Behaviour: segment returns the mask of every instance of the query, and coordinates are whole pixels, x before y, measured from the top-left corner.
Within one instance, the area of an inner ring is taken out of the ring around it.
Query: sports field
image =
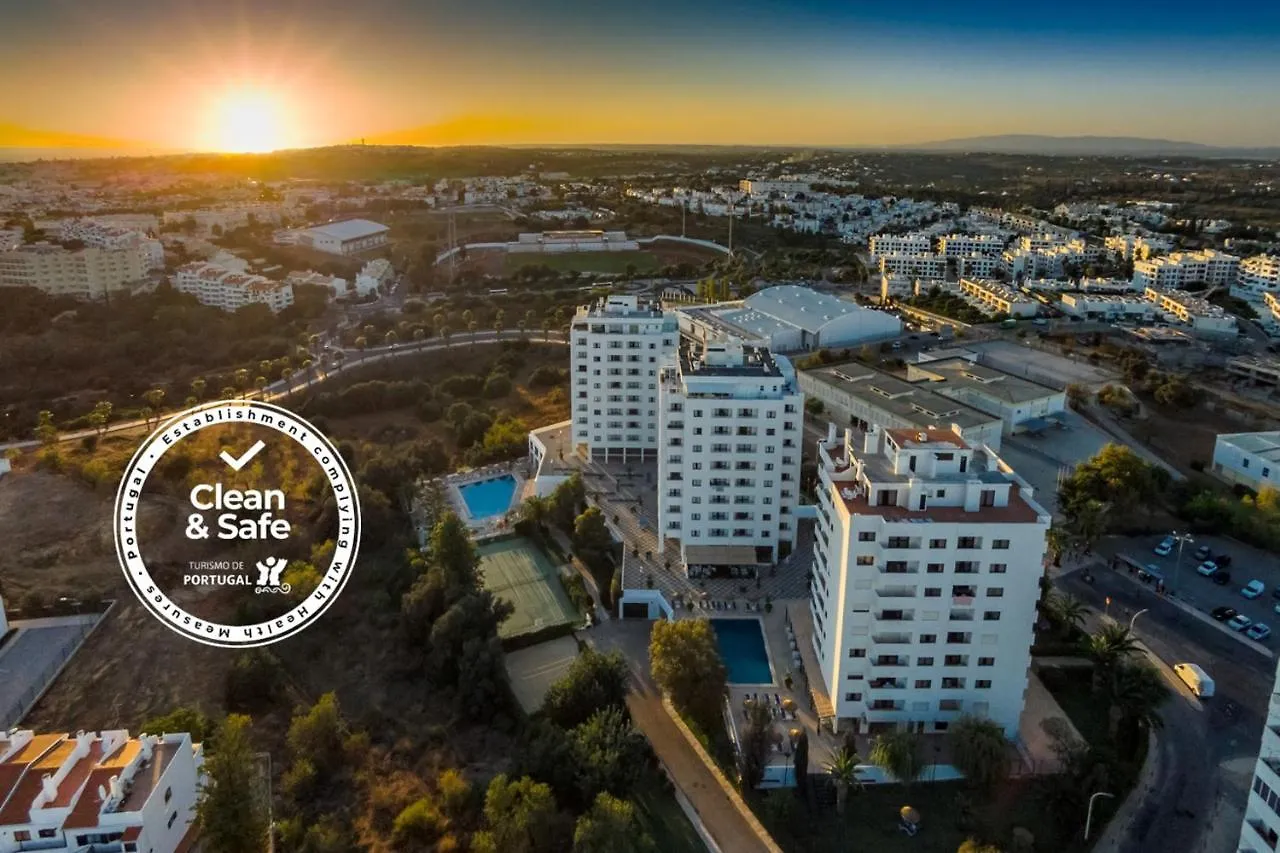
[[[540,253],[507,253],[504,258],[505,272],[511,273],[526,265],[544,265],[554,270],[565,272],[625,273],[629,264],[638,272],[655,272],[661,267],[660,261],[653,254],[643,251]]]
[[[515,607],[514,613],[499,628],[500,637],[504,639],[537,631],[551,626],[576,622],[580,618],[576,609],[569,600],[557,576],[557,571],[534,543],[522,537],[517,536],[478,545],[485,587]]]

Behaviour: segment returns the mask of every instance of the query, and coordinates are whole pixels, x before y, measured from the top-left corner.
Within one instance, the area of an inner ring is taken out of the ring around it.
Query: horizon
[[[934,0],[905,9],[857,8],[824,1],[799,10],[758,1],[745,8],[717,0],[693,12],[668,2],[637,9],[596,9],[566,0],[535,10],[504,0],[458,6],[370,0],[358,10],[336,0],[319,0],[303,9],[277,0],[216,11],[150,0],[104,10],[83,0],[38,5],[2,0],[7,26],[0,44],[19,66],[36,70],[0,109],[0,147],[119,151],[258,152],[356,143],[441,146],[726,145],[765,147],[880,148],[998,135],[1134,137],[1238,148],[1280,146],[1280,94],[1270,84],[1280,73],[1267,33],[1280,30],[1280,10],[1253,0],[1229,20],[1196,20],[1188,3],[1139,2],[1126,18],[1152,13],[1141,34],[1112,21],[1102,0],[1086,0],[1070,21],[1050,10],[1020,8],[1007,0],[981,0],[962,9]],[[1213,50],[1224,56],[1210,68],[1191,68],[1181,56]]]

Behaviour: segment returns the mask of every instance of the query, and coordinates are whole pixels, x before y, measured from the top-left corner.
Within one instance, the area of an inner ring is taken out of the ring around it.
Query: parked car
[[[1209,559],[1211,555],[1211,550],[1209,546],[1205,545],[1201,545],[1194,553],[1194,558],[1200,561],[1204,561]]]
[[[1271,629],[1265,623],[1255,623],[1247,628],[1245,631],[1246,636],[1257,641],[1264,641],[1271,635]]]
[[[1197,567],[1197,573],[1205,577],[1212,577],[1218,569],[1217,565],[1212,561],[1206,560]]]
[[[1218,621],[1226,621],[1236,616],[1238,612],[1233,608],[1226,606],[1221,606],[1215,608],[1210,611],[1212,618]]]
[[[1252,624],[1252,620],[1243,614],[1239,613],[1227,622],[1227,627],[1239,632],[1244,630]]]
[[[1240,590],[1240,594],[1247,599],[1257,599],[1265,590],[1265,585],[1259,580],[1254,579],[1250,581]]]
[[[1159,556],[1167,556],[1172,552],[1175,541],[1172,537],[1166,537],[1153,549],[1155,554]]]
[[[1227,571],[1221,568],[1220,568],[1211,576],[1211,580],[1217,585],[1222,586],[1229,584],[1231,580],[1231,574]]]

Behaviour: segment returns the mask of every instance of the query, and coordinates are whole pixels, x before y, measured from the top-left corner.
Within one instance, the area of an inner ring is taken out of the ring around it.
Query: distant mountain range
[[[1168,156],[1218,158],[1249,158],[1272,159],[1280,158],[1280,146],[1260,147],[1228,147],[1181,141],[1131,137],[1077,136],[1070,137],[1026,134],[1006,134],[943,140],[910,145],[890,146],[894,150],[932,152],[978,153],[1068,156]]]

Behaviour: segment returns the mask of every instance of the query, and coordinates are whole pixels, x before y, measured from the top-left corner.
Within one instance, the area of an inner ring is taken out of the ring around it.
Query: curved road
[[[555,332],[538,336],[517,330],[505,330],[501,332],[488,331],[456,335],[445,341],[437,337],[424,340],[361,350],[340,350],[345,354],[342,363],[331,369],[313,367],[308,370],[312,375],[304,381],[279,380],[271,384],[263,391],[251,391],[245,395],[245,399],[277,400],[322,383],[355,367],[378,361],[437,350],[447,349],[462,344],[493,343],[505,340],[527,339],[532,343],[568,345],[567,335]],[[150,427],[173,415],[172,411],[151,422],[139,419],[111,424],[102,432],[112,433]],[[71,441],[98,434],[93,428],[60,433],[58,442]],[[36,439],[0,444],[0,452],[13,448],[26,449],[40,446]]]

